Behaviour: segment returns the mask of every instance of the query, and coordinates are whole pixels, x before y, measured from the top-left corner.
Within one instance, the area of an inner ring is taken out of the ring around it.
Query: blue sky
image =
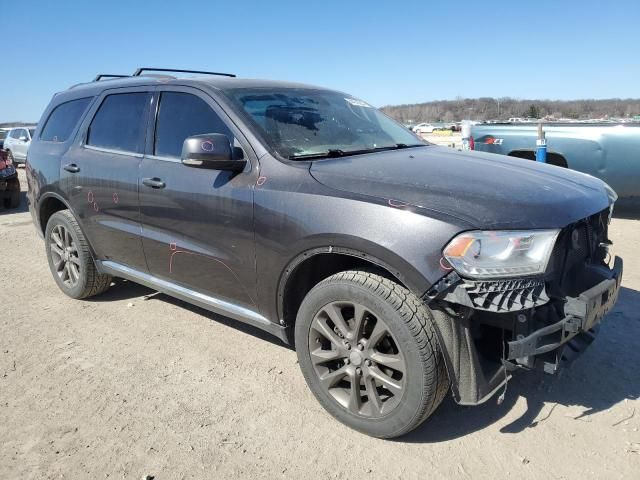
[[[151,2],[125,1],[46,1],[12,2],[0,0],[1,36],[5,48],[0,73],[0,121],[36,121],[54,93],[78,82],[90,80],[96,73],[131,73],[137,66],[150,66],[227,71],[246,77],[292,80],[339,89],[353,94],[378,106],[462,97],[503,96],[557,99],[627,97],[640,97],[640,0],[601,1],[521,0],[499,1],[367,1],[331,0],[309,1],[193,1]]]

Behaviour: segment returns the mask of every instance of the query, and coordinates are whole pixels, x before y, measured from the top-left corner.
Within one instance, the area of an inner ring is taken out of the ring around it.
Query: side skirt
[[[285,328],[268,320],[267,318],[252,310],[229,302],[224,300],[201,293],[139,271],[113,261],[96,261],[96,266],[100,272],[132,281],[143,285],[168,295],[198,306],[214,313],[246,323],[263,330],[279,338],[284,342],[288,344]]]

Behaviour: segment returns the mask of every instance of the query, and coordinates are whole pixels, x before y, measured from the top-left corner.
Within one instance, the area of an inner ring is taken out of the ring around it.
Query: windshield
[[[338,156],[395,148],[401,148],[428,145],[404,127],[361,100],[336,92],[324,90],[287,88],[277,89],[265,88],[245,89],[231,89],[228,93],[232,99],[248,116],[270,146],[282,157],[292,159],[315,157]]]

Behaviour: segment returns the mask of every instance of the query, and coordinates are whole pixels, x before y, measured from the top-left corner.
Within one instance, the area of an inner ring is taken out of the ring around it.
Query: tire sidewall
[[[310,389],[321,404],[332,416],[351,427],[366,434],[378,437],[392,437],[401,433],[420,415],[424,401],[423,385],[425,372],[419,351],[419,346],[415,337],[397,310],[388,302],[365,287],[348,281],[338,281],[315,286],[303,301],[298,312],[295,329],[296,349],[300,366]],[[400,404],[385,416],[380,418],[370,418],[354,415],[343,407],[321,386],[310,358],[308,338],[313,318],[320,309],[329,303],[340,300],[357,302],[367,307],[377,316],[381,316],[385,321],[404,356],[407,371],[403,395]]]
[[[48,263],[53,277],[59,288],[68,296],[76,299],[81,298],[87,284],[87,263],[91,261],[85,249],[81,248],[80,235],[82,235],[77,226],[72,223],[67,217],[64,210],[53,214],[48,221],[45,232],[45,246]],[[50,246],[52,241],[51,237],[51,233],[57,225],[62,225],[69,231],[76,246],[80,263],[80,271],[79,280],[75,286],[71,288],[64,284],[58,275],[53,264]]]

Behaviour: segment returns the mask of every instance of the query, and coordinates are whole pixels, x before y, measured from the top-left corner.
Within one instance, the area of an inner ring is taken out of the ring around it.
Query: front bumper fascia
[[[478,405],[488,400],[504,385],[514,370],[541,365],[547,373],[554,373],[562,365],[576,358],[594,340],[601,319],[613,306],[617,300],[621,283],[623,267],[622,260],[616,256],[613,268],[603,267],[592,271],[593,286],[574,297],[554,298],[553,302],[563,302],[563,319],[532,331],[524,332],[519,338],[516,333],[515,340],[507,343],[507,349],[500,365],[494,369],[486,370],[482,365],[472,332],[474,320],[472,313],[474,309],[468,307],[457,315],[436,299],[447,300],[443,293],[455,286],[459,279],[450,277],[443,280],[439,291],[430,292],[422,298],[432,310],[437,337],[442,348],[455,400],[461,405]]]

